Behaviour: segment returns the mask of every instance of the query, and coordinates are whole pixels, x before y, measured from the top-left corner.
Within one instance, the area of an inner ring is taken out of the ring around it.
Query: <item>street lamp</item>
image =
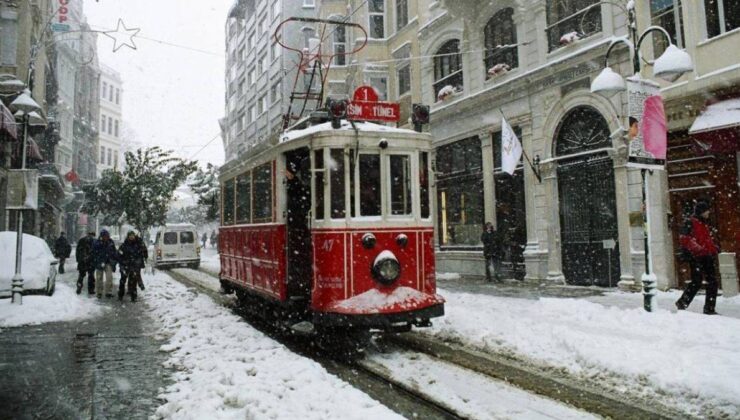
[[[673,83],[684,74],[694,69],[692,59],[686,51],[680,49],[673,44],[670,36],[666,30],[659,26],[651,26],[644,30],[638,38],[634,2],[630,1],[627,6],[612,1],[600,1],[587,9],[606,3],[622,8],[627,14],[630,39],[622,38],[615,39],[608,48],[605,59],[605,67],[593,81],[591,85],[591,92],[608,98],[618,93],[626,90],[625,80],[609,66],[609,56],[615,46],[619,44],[625,44],[630,50],[634,73],[634,77],[639,78],[642,57],[639,52],[643,42],[648,34],[655,32],[663,34],[668,41],[668,46],[661,56],[652,62],[645,62],[653,65],[653,72],[654,76]],[[644,229],[643,235],[645,255],[645,271],[642,278],[644,301],[644,307],[646,311],[651,312],[656,308],[655,300],[656,276],[650,273],[649,236],[649,227],[647,215],[646,182],[647,169],[641,167],[642,188],[643,225]]]
[[[21,170],[25,170],[28,136],[28,129],[31,119],[44,121],[38,113],[42,109],[33,99],[29,90],[25,89],[21,93],[10,105],[10,110],[14,112],[17,117],[21,117],[23,124],[23,137],[21,149]],[[18,210],[17,223],[16,257],[15,266],[15,274],[12,280],[12,303],[22,305],[23,279],[21,272],[22,266],[23,222],[23,210]],[[18,80],[17,82],[7,83],[7,86],[13,85],[18,86],[24,84]]]

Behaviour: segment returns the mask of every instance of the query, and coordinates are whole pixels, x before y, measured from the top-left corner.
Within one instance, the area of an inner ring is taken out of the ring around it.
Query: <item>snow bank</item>
[[[458,273],[438,273],[440,272],[436,273],[436,279],[439,280],[459,280],[462,276]]]
[[[353,297],[339,302],[334,308],[342,312],[359,313],[364,314],[407,310],[430,304],[436,303],[437,299],[433,296],[421,292],[415,289],[407,287],[399,287],[388,293],[375,289],[371,289]]]
[[[435,320],[435,326],[429,331],[432,335],[465,343],[476,347],[499,352],[509,352],[532,359],[541,364],[566,369],[573,374],[592,380],[614,375],[648,385],[685,402],[688,409],[707,403],[735,416],[740,414],[740,359],[736,356],[740,343],[740,320],[726,317],[710,317],[687,312],[673,313],[663,310],[648,314],[639,305],[629,309],[601,305],[581,299],[548,299],[531,300],[439,291],[447,299],[446,316]]]
[[[41,323],[71,321],[91,318],[101,315],[105,309],[103,306],[98,305],[96,301],[87,297],[87,295],[76,295],[71,286],[57,281],[54,296],[23,296],[22,305],[12,305],[10,299],[0,299],[0,327],[15,327],[25,325],[36,325]]]
[[[166,275],[160,273],[146,280],[148,298],[154,316],[164,325],[161,332],[169,337],[169,342],[161,347],[161,351],[170,353],[165,365],[176,370],[173,376],[175,383],[166,388],[160,396],[167,401],[155,411],[158,418],[213,419],[277,418],[284,419],[338,419],[399,418],[395,413],[328,373],[317,363],[292,353],[283,346],[255,330],[227,309],[217,305],[210,298],[196,293],[173,281]]]
[[[45,241],[38,237],[24,233],[22,246],[23,258],[21,271],[24,281],[24,289],[42,289],[46,287],[46,281],[49,275],[50,269],[50,263],[56,261],[52,253]],[[15,273],[15,260],[17,233],[5,231],[0,233],[0,290],[10,290],[11,286],[11,280]]]

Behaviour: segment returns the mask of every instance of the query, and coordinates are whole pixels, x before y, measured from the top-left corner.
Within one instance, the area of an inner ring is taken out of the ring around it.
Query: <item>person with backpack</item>
[[[64,232],[61,232],[59,238],[55,240],[54,249],[54,256],[59,259],[59,273],[64,275],[65,271],[65,267],[64,267],[66,259],[70,257],[71,253],[71,246],[66,237]]]
[[[675,304],[678,310],[686,310],[702,285],[702,280],[706,280],[706,297],[703,312],[708,315],[717,315],[715,308],[718,290],[718,284],[715,269],[715,259],[720,251],[712,235],[712,229],[709,223],[710,203],[703,200],[695,204],[694,215],[687,220],[681,232],[680,239],[680,244],[682,248],[682,253],[686,255],[691,268],[691,280],[680,298]]]

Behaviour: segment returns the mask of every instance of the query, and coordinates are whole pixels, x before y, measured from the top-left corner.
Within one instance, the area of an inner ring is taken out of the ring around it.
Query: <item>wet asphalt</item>
[[[0,332],[0,419],[144,419],[150,417],[161,403],[157,398],[160,389],[168,384],[169,372],[161,366],[167,355],[157,350],[163,343],[155,338],[157,325],[149,319],[145,292],[139,292],[139,301],[131,304],[126,298],[122,303],[115,297],[102,299],[102,304],[111,308],[101,316],[87,321],[63,322],[4,329]],[[57,280],[73,285],[77,273],[67,273]],[[83,291],[83,298],[97,299]]]

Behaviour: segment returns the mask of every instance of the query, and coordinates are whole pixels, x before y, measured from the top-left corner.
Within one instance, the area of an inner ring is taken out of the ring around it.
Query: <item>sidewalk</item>
[[[100,300],[100,305],[108,308],[99,315],[85,321],[55,322],[1,329],[0,334],[0,418],[148,418],[161,403],[157,400],[158,389],[168,384],[167,375],[161,366],[166,356],[158,351],[161,344],[153,335],[158,327],[148,316],[147,291],[139,293],[139,302],[132,304],[126,300],[122,303],[115,298]],[[93,301],[97,298],[74,294],[77,272],[71,271],[57,278],[57,293],[72,291],[67,298]],[[117,286],[118,272],[113,278]]]

